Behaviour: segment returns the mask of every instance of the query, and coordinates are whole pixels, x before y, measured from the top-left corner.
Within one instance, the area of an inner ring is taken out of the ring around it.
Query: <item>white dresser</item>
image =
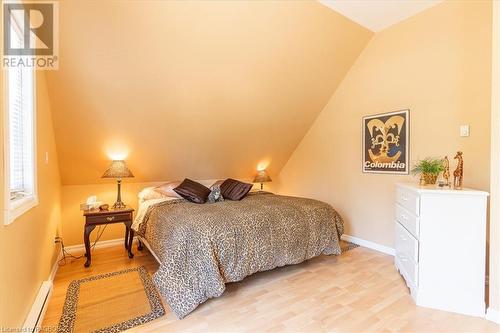
[[[422,187],[415,184],[400,184],[396,185],[395,265],[404,278],[417,305],[448,311],[477,316],[485,316],[485,277],[486,243],[487,192],[464,189],[459,191],[432,187]]]

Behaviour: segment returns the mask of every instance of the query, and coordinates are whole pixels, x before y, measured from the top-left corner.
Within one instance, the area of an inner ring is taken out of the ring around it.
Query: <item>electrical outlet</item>
[[[468,137],[470,134],[470,127],[467,123],[467,125],[461,125],[460,128],[460,136],[463,137]]]

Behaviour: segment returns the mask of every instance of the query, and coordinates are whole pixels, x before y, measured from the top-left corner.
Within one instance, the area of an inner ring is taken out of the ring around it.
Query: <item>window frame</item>
[[[32,139],[32,171],[33,187],[30,195],[17,199],[11,201],[10,184],[10,134],[9,83],[9,70],[4,71],[5,74],[3,79],[4,91],[4,103],[3,107],[5,111],[3,120],[4,134],[4,143],[3,145],[4,159],[4,225],[8,225],[14,222],[17,218],[21,216],[32,208],[38,205],[37,172],[37,139],[36,102],[37,98],[36,91],[36,70],[31,67],[32,79],[32,115],[31,119]]]

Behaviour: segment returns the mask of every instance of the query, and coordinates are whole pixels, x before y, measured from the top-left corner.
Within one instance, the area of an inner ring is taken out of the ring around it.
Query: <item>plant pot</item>
[[[432,185],[436,184],[436,183],[438,176],[437,174],[428,173],[424,173],[422,174],[424,181],[425,185]]]

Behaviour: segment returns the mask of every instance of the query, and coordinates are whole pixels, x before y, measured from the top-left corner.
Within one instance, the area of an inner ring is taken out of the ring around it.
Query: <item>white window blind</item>
[[[9,189],[11,202],[23,198],[34,195],[34,130],[33,126],[34,118],[34,75],[33,70],[29,69],[15,68],[9,68],[8,73],[8,113],[9,171]],[[22,48],[23,40],[22,33],[15,28],[12,28],[11,43]]]

